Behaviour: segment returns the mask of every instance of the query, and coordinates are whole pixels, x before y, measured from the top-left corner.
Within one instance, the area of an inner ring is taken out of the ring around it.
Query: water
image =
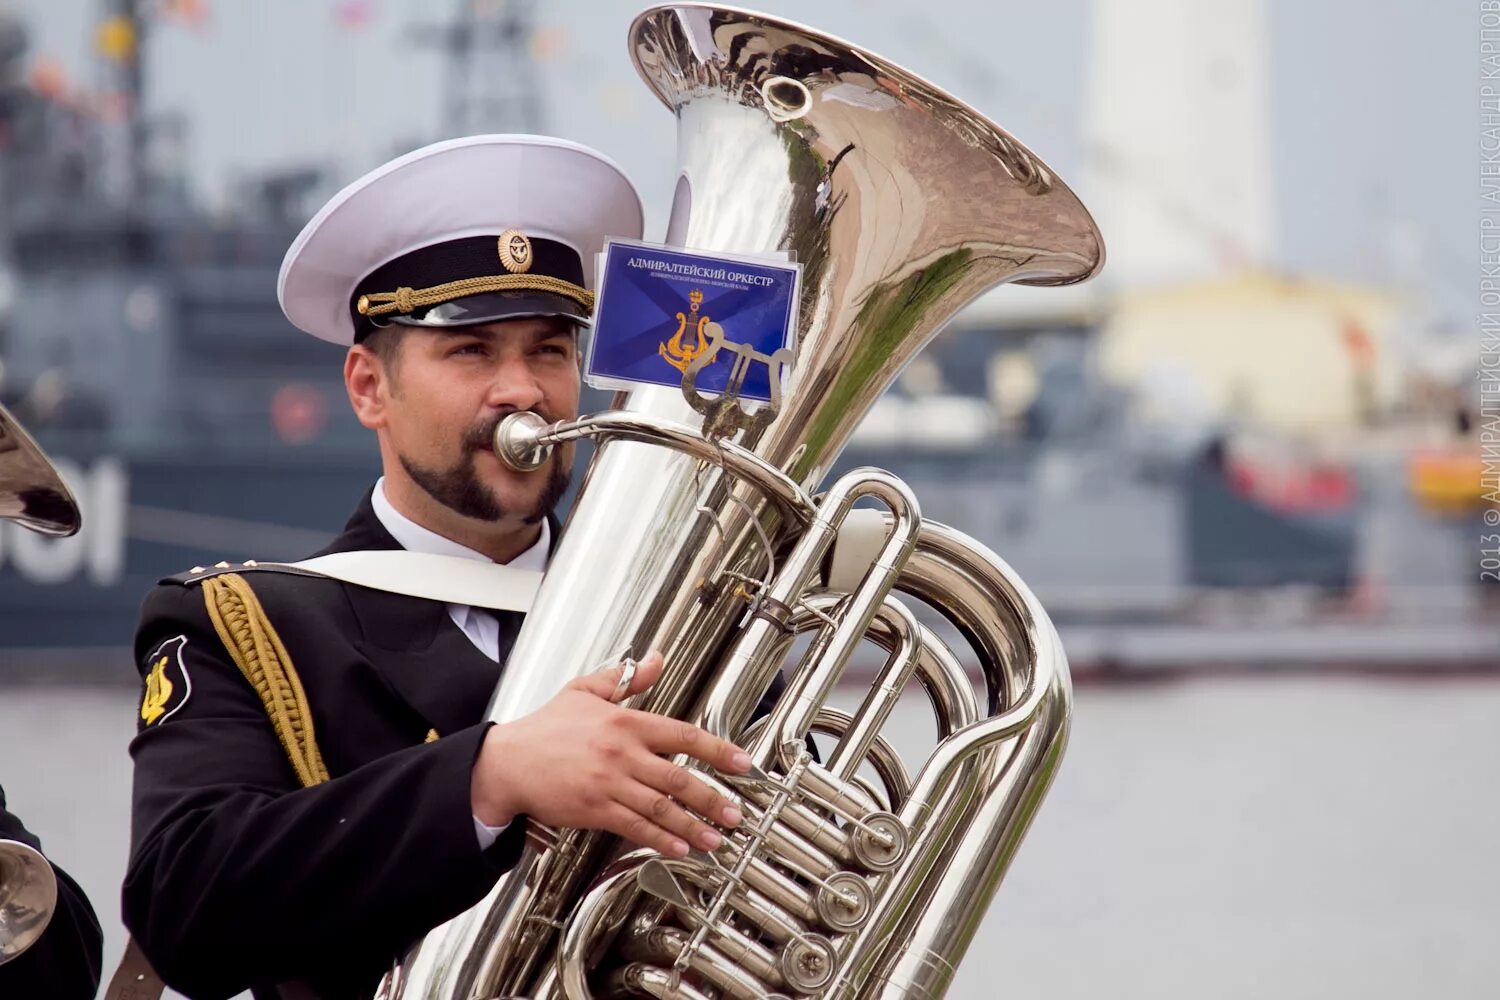
[[[1500,981],[1500,876],[1500,799],[1494,792],[1500,740],[1500,679],[1430,680],[1272,676],[1086,688],[1079,692],[1072,742],[1064,766],[948,995],[956,1000],[1033,996],[1052,1000],[1382,998],[1489,998]],[[106,965],[111,970],[124,945],[117,898],[126,858],[130,770],[125,748],[134,727],[135,691],[121,688],[8,688],[0,694],[0,775],[13,807],[88,890],[106,928]],[[903,750],[927,739],[931,723],[903,701],[895,740]]]

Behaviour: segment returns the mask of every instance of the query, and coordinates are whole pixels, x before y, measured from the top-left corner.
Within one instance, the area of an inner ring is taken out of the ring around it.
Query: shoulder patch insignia
[[[182,655],[187,640],[184,634],[161,643],[146,659],[147,668],[140,712],[141,721],[146,728],[159,723],[178,711],[187,700],[191,692],[191,684]]]

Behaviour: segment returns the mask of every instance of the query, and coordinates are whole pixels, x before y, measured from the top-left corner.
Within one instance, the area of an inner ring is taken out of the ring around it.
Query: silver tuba
[[[0,405],[0,518],[14,520],[26,527],[51,535],[73,535],[80,527],[79,511],[70,491],[43,452],[5,408]],[[42,854],[20,842],[0,839],[0,965],[9,961],[28,949],[47,927],[56,906],[56,878]]]
[[[443,998],[940,998],[1056,770],[1066,741],[1072,688],[1057,633],[1032,593],[1000,558],[956,531],[924,519],[908,486],[883,470],[856,469],[814,494],[861,418],[899,372],[962,306],[1001,281],[1057,286],[1086,279],[1102,266],[1102,239],[1084,206],[1044,163],[998,126],[919,77],[865,50],[790,22],[734,9],[685,3],[648,9],[633,22],[628,45],[641,77],[678,118],[680,167],[667,241],[706,251],[793,254],[803,268],[796,352],[779,403],[755,411],[684,389],[637,388],[616,409],[547,427],[531,413],[510,416],[496,433],[496,452],[518,469],[539,463],[553,447],[584,437],[598,445],[579,498],[489,709],[489,719],[509,722],[540,707],[568,680],[622,656],[663,649],[668,669],[632,706],[693,722],[745,745],[757,765],[748,776],[700,775],[742,805],[746,821],[715,851],[672,861],[592,831],[531,829],[529,849],[482,903],[432,932],[384,980],[382,998]],[[913,774],[880,730],[910,680],[923,689],[937,717],[938,745]],[[883,666],[855,712],[835,708],[828,699],[861,642],[884,649]],[[897,593],[931,604],[973,648],[960,659]],[[758,702],[789,658],[787,687],[769,715],[751,721]],[[812,732],[833,747],[814,759],[804,740]]]

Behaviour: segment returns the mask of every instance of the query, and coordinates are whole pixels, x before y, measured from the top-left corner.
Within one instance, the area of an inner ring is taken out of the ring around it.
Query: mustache
[[[550,423],[554,422],[552,418],[538,410],[512,410],[498,415],[472,427],[464,434],[463,445],[467,451],[487,452],[493,450],[494,435],[501,422],[507,417],[518,412],[531,412]]]

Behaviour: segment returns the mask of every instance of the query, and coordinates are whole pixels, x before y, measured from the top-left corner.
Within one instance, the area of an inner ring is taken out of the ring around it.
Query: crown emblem
[[[498,250],[500,261],[509,273],[523,273],[528,271],[533,261],[531,241],[517,229],[511,228],[500,235],[498,242]]]

